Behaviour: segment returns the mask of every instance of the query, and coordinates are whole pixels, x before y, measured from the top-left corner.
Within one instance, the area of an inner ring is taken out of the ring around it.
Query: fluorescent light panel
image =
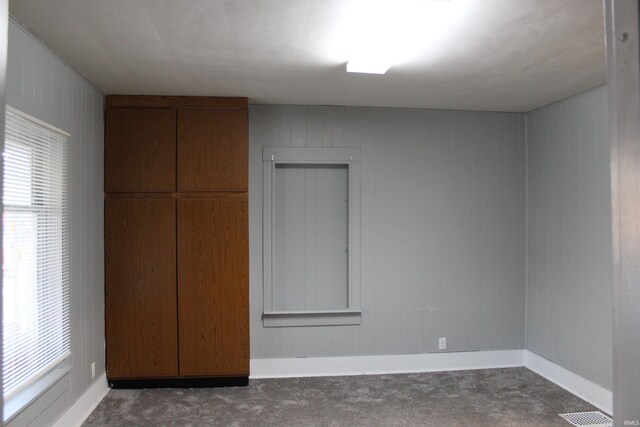
[[[362,59],[351,60],[348,62],[346,68],[347,72],[356,73],[384,74],[388,71],[392,64],[386,61],[379,61],[374,58],[360,58]]]
[[[340,38],[348,57],[347,72],[383,74],[393,65],[410,60],[422,51],[439,31],[448,23],[451,7],[450,1],[431,0],[361,0],[352,2],[344,23],[346,24]]]

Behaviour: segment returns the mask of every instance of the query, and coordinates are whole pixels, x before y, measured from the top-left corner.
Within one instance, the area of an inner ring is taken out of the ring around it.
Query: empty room
[[[639,1],[627,0],[0,0],[0,107],[2,216],[2,419],[5,426],[640,426],[640,62]]]

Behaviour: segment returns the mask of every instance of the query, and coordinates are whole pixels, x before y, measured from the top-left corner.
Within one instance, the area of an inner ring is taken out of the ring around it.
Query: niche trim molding
[[[354,148],[268,147],[263,147],[263,313],[262,318],[264,327],[323,326],[354,325],[361,324],[360,291],[360,148]],[[274,234],[276,216],[275,185],[276,165],[313,165],[346,166],[348,179],[347,246],[347,273],[346,308],[324,308],[278,309],[274,278],[275,240]]]

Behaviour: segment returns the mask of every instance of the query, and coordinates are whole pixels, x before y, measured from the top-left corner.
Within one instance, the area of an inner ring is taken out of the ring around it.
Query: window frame
[[[66,163],[66,175],[63,175],[62,191],[66,192],[66,204],[62,213],[62,221],[64,232],[62,243],[62,250],[67,252],[66,264],[68,295],[66,311],[68,311],[67,328],[69,347],[54,359],[20,384],[5,397],[3,390],[4,407],[2,421],[7,424],[18,418],[39,399],[54,392],[57,394],[68,387],[68,382],[66,378],[71,371],[71,262],[70,258],[71,240],[70,230],[71,218],[70,170],[71,164],[71,156],[70,149],[71,137],[69,133],[13,107],[6,105],[6,113],[11,113],[22,118],[36,126],[40,126],[65,138],[67,146],[63,153],[62,161]],[[5,127],[5,138],[8,129]],[[40,221],[39,215],[35,221]],[[3,214],[6,209],[3,205]],[[38,260],[36,266],[42,261]],[[60,307],[62,312],[65,307]]]
[[[263,147],[263,311],[262,318],[264,327],[326,326],[355,325],[361,324],[362,311],[360,307],[361,296],[360,285],[360,148],[280,147]],[[348,271],[347,288],[347,308],[341,309],[277,310],[274,298],[274,266],[275,240],[273,235],[275,228],[275,166],[287,164],[310,164],[345,165],[348,170],[348,253],[347,267]]]

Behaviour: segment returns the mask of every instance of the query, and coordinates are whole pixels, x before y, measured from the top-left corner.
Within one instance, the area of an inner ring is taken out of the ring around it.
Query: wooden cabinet
[[[176,201],[172,199],[141,199],[116,198],[105,200],[105,228],[106,324],[107,356],[110,378],[137,378],[147,376],[174,376],[178,375],[177,352],[176,280]]]
[[[235,375],[247,374],[249,367],[248,316],[248,247],[247,202],[246,194],[207,198],[183,199],[178,201],[178,274],[180,357],[180,375],[205,375],[210,372],[223,372]]]
[[[171,192],[176,190],[176,111],[171,109],[145,108],[121,108],[117,109],[107,109],[105,117],[105,192]]]
[[[247,109],[231,109],[227,110],[219,109],[185,109],[178,112],[178,191],[247,191],[247,176],[246,167],[248,156],[247,133]]]
[[[247,176],[247,99],[182,97],[108,96],[105,129],[105,264],[107,375],[111,387],[188,386],[237,385],[247,384],[249,371]]]

